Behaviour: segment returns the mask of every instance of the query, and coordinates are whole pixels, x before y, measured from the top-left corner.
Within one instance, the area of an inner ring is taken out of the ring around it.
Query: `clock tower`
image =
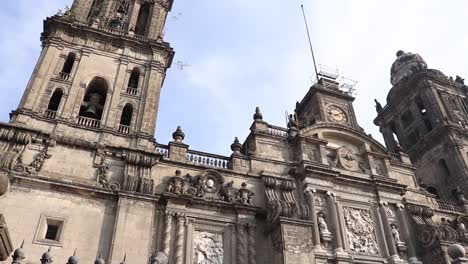
[[[339,83],[337,80],[336,75],[321,73],[319,81],[311,87],[300,103],[297,102],[295,111],[300,125],[305,126],[321,123],[333,123],[357,129],[361,129],[358,125],[352,104],[354,100],[353,93],[354,86],[347,83]]]

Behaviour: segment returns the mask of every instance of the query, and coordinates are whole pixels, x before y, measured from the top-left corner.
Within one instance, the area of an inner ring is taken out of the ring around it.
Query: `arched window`
[[[76,57],[75,53],[71,52],[67,55],[67,57],[64,64],[62,68],[61,75],[62,79],[68,79],[73,67]]]
[[[130,128],[133,116],[133,106],[130,104],[126,104],[124,108],[123,109],[121,116],[119,128],[118,127],[119,132],[127,134],[130,132]]]
[[[60,89],[56,89],[52,95],[49,101],[48,108],[47,106],[47,110],[45,113],[45,117],[53,119],[55,119],[57,115],[57,112],[59,108],[63,94],[63,91]]]
[[[148,22],[149,18],[150,8],[151,7],[149,2],[146,2],[141,5],[139,12],[135,29],[135,34],[141,35],[144,36],[146,35]]]
[[[106,101],[108,86],[107,81],[99,77],[95,77],[89,84],[81,106],[79,116],[91,118],[101,120],[102,115],[104,106]]]
[[[133,88],[138,88],[139,80],[140,76],[140,72],[139,68],[135,67],[132,71],[129,80],[128,87]]]
[[[63,91],[60,89],[56,89],[52,95],[49,102],[47,110],[56,112],[58,109],[60,105],[63,94]]]
[[[126,104],[124,108],[123,109],[121,117],[120,124],[126,126],[131,126],[131,123],[133,115],[133,106],[130,104]]]

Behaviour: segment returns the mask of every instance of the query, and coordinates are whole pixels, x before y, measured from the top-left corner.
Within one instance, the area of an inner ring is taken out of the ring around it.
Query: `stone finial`
[[[465,252],[466,254],[464,247],[459,244],[452,244],[447,248],[447,252],[451,259],[455,260],[466,257],[465,256]]]
[[[126,254],[125,252],[123,260],[120,264],[126,264]]]
[[[243,145],[239,142],[238,137],[235,137],[235,139],[233,143],[232,145],[231,143],[231,150],[232,150],[234,154],[240,154],[240,150],[241,151]]]
[[[380,102],[376,99],[374,99],[375,104],[376,104],[375,106],[376,110],[378,113],[382,111],[383,109],[383,108]]]
[[[172,135],[174,140],[176,140],[174,141],[180,143],[184,140],[185,136],[185,135],[180,126],[178,126],[176,130]]]
[[[160,252],[153,254],[151,257],[151,264],[168,264],[168,257],[165,253],[161,252]]]
[[[52,256],[50,252],[51,252],[51,247],[49,247],[47,251],[44,253],[43,254],[40,260],[41,262],[41,264],[49,264],[53,262],[53,260]]]
[[[260,108],[257,106],[255,110],[255,114],[253,116],[254,121],[261,121],[263,120],[263,116],[261,112],[260,113]]]
[[[104,258],[103,260],[102,257],[102,250],[99,254],[99,255],[96,259],[94,263],[95,264],[105,264]]]
[[[19,249],[18,247],[14,252],[12,258],[13,259],[12,264],[21,264],[21,263],[25,258],[25,253],[23,249],[24,243],[24,239],[21,245]]]
[[[69,258],[66,264],[78,264],[79,260],[79,259],[76,255],[77,249],[75,249],[73,255],[69,257]]]

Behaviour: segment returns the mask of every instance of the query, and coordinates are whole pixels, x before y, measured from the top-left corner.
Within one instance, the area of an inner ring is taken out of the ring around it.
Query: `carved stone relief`
[[[319,151],[315,145],[311,145],[307,147],[307,156],[310,161],[319,161],[319,156],[320,158]]]
[[[175,194],[201,198],[209,200],[221,200],[226,202],[237,203],[248,205],[253,205],[253,200],[255,193],[247,188],[247,183],[242,183],[240,188],[235,188],[233,181],[225,183],[223,178],[217,171],[209,170],[198,176],[192,176],[188,174],[183,177],[181,175],[181,171],[177,170],[174,176],[168,180],[167,191]]]
[[[374,162],[376,173],[383,176],[387,175],[387,169],[386,171],[384,160],[379,159],[375,159]]]
[[[315,206],[324,207],[326,205],[325,196],[324,198],[323,194],[318,193],[314,195],[314,202]]]
[[[377,255],[379,254],[379,250],[374,231],[374,224],[369,210],[353,208],[349,207],[344,207],[344,214],[346,226],[347,231],[346,231],[348,243],[350,251],[362,254]]]
[[[193,264],[222,264],[224,259],[223,235],[222,234],[206,232],[197,231],[194,233],[193,246]]]
[[[358,165],[356,156],[351,149],[345,146],[343,146],[337,150],[337,156],[339,164],[345,169],[352,170],[356,170]]]

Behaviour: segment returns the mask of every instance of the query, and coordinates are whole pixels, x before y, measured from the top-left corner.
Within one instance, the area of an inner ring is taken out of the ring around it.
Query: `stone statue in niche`
[[[330,231],[328,230],[328,226],[326,222],[324,213],[320,212],[317,215],[317,223],[319,231],[320,237],[322,244],[325,248],[327,248],[331,246],[332,239],[332,235]]]
[[[378,255],[379,251],[374,232],[374,226],[372,218],[369,210],[352,208],[348,207],[344,207],[344,211],[345,221],[347,229],[347,236],[350,250],[357,253],[373,255]]]
[[[395,244],[398,244],[402,242],[400,238],[400,235],[396,225],[394,224],[391,225],[391,230],[392,234]]]
[[[205,232],[196,231],[193,240],[193,253],[194,251],[193,260],[193,264],[223,264],[224,256],[223,238],[221,234]]]
[[[324,215],[323,213],[319,213],[317,217],[317,220],[320,234],[327,233],[329,233],[328,226],[325,220]]]

